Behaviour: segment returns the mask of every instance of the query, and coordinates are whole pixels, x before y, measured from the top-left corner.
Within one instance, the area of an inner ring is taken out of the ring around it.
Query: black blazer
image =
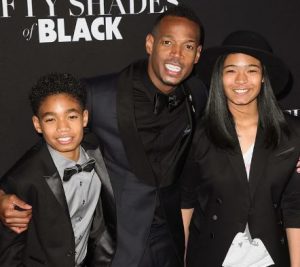
[[[260,238],[265,245],[276,266],[285,267],[289,266],[289,257],[285,231],[285,227],[300,228],[300,175],[295,171],[300,152],[300,121],[297,117],[285,116],[292,132],[290,137],[283,135],[280,144],[274,149],[266,149],[263,143],[264,135],[263,130],[259,127],[255,143],[250,172],[249,183],[248,181],[240,148],[236,147],[234,151],[223,150],[217,148],[209,142],[202,128],[198,129],[194,137],[191,154],[188,160],[183,175],[184,187],[184,208],[195,207],[190,226],[190,236],[187,251],[187,267],[196,266],[209,267],[220,267],[236,234],[244,231],[248,222],[252,238]]]
[[[75,247],[74,235],[71,223],[67,204],[61,180],[45,143],[40,142],[25,154],[7,174],[1,180],[1,187],[9,194],[14,193],[33,207],[32,219],[26,232],[18,235],[9,230],[1,224],[0,229],[0,267],[24,266],[33,267],[41,266],[58,267],[74,267],[75,263],[75,259],[74,255]],[[95,169],[101,180],[102,185],[100,197],[97,205],[90,235],[88,247],[87,266],[109,267],[115,250],[115,204],[112,188],[100,151],[95,144],[85,143],[82,144],[89,156],[96,159]]]
[[[157,185],[150,165],[147,159],[135,122],[133,96],[133,83],[142,81],[137,72],[141,63],[136,63],[131,65],[119,74],[96,77],[85,81],[88,87],[89,101],[90,123],[91,130],[97,135],[100,140],[104,160],[115,192],[117,211],[117,238],[118,242],[117,249],[113,262],[113,266],[122,267],[134,267],[138,265],[145,249],[147,240],[154,215],[156,199],[159,198],[166,214],[168,225],[179,257],[182,261],[184,250],[184,243],[183,230],[180,209],[180,191],[177,185],[177,180],[183,164],[190,144],[194,123],[195,114],[192,106],[193,104],[197,114],[200,114],[205,105],[207,96],[206,90],[200,80],[194,77],[185,84],[191,91],[192,99],[188,98],[185,103],[190,119],[191,130],[182,139],[183,145],[173,166],[163,184]]]

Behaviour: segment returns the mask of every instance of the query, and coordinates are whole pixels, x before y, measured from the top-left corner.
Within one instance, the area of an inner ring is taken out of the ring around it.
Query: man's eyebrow
[[[174,39],[174,36],[169,34],[164,34],[166,35],[162,35],[161,38],[167,38]],[[198,41],[195,39],[188,39],[184,42],[192,42],[196,43]]]

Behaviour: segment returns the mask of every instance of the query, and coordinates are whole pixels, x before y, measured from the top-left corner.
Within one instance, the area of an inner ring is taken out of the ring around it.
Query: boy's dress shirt
[[[87,252],[87,245],[94,212],[99,198],[101,189],[101,183],[99,178],[95,171],[87,172],[80,172],[73,175],[69,181],[63,181],[64,170],[67,168],[73,167],[77,164],[83,164],[90,159],[82,147],[80,147],[80,153],[79,160],[76,162],[66,158],[58,152],[48,145],[48,149],[61,178],[69,211],[75,240],[75,263],[78,265],[83,262]]]

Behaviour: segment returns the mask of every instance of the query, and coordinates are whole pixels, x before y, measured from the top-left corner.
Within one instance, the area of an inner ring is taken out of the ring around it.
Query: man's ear
[[[196,56],[194,62],[194,64],[198,63],[198,62],[200,58],[202,49],[202,45],[200,45],[197,47]]]
[[[88,110],[85,109],[83,112],[83,127],[86,127],[88,123]]]
[[[146,48],[146,52],[150,55],[152,54],[152,52],[154,41],[154,37],[153,35],[149,33],[146,37],[145,48]]]
[[[39,119],[35,114],[32,118],[32,121],[35,129],[38,133],[42,133],[42,130]]]

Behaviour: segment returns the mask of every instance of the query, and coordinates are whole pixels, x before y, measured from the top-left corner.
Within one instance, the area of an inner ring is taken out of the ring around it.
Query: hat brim
[[[241,46],[219,46],[205,49],[202,53],[198,64],[196,68],[198,74],[205,84],[209,87],[213,69],[216,61],[220,56],[235,53],[243,53],[254,57],[261,61],[265,66],[270,79],[271,85],[275,95],[278,95],[284,91],[287,84],[289,80],[290,74],[289,70],[282,60],[271,53],[262,50]]]

